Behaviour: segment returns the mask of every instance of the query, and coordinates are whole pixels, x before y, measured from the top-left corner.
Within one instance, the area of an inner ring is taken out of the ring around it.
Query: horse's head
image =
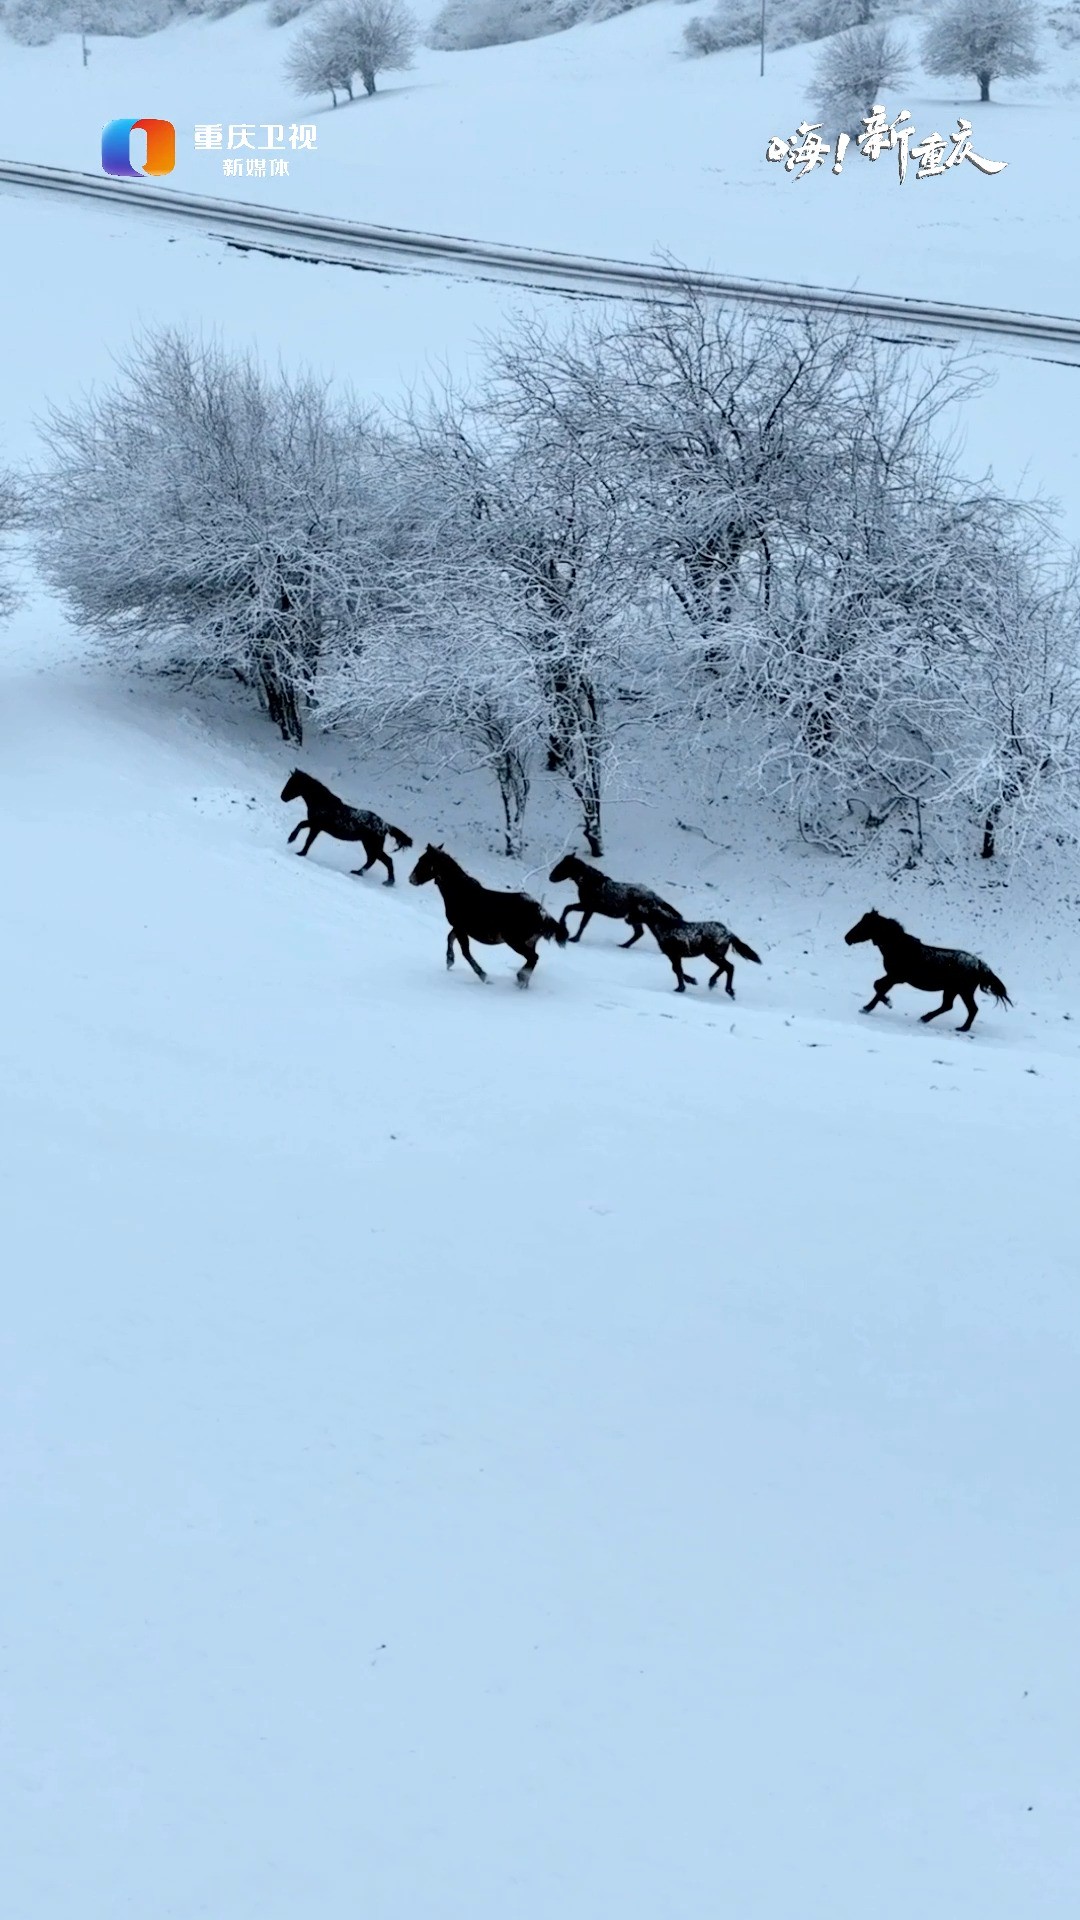
[[[439,856],[444,852],[442,846],[436,847],[429,844],[417,862],[409,878],[412,885],[419,886],[432,881],[436,878],[441,864]]]
[[[566,854],[551,870],[549,877],[551,883],[574,879],[582,864],[578,857],[572,854]]]
[[[882,918],[875,910],[870,910],[845,934],[845,942],[848,946],[875,940]]]
[[[294,769],[282,790],[280,797],[282,802],[288,802],[302,796],[302,790],[303,776],[300,769]]]

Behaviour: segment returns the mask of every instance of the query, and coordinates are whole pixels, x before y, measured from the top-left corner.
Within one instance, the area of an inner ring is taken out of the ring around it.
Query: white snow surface
[[[623,929],[598,921],[575,948],[546,947],[529,994],[516,991],[507,951],[488,952],[492,984],[446,968],[438,898],[349,878],[350,849],[329,845],[297,861],[277,793],[296,755],[228,706],[113,685],[42,639],[54,610],[28,606],[3,666],[5,866],[3,1214],[10,1276],[0,1366],[3,1461],[4,1868],[9,1910],[27,1920],[206,1915],[222,1920],[534,1920],[739,1914],[741,1920],[1066,1919],[1080,1872],[1076,1368],[1077,1030],[1063,927],[994,891],[973,911],[905,877],[888,900],[918,932],[978,947],[1008,982],[1016,1008],[983,1007],[972,1038],[917,1023],[921,995],[861,1018],[877,955],[842,945],[868,884],[847,866],[745,848],[720,802],[692,835],[638,791],[612,807],[608,869],[722,914],[765,960],[737,967],[737,1003],[702,988],[679,998],[652,941],[619,953]],[[313,745],[301,761],[497,883],[555,895],[545,871],[569,836],[554,802],[534,822],[527,870],[498,859],[487,792]]]
[[[991,179],[966,163],[944,178],[900,184],[893,154],[871,164],[851,151],[838,178],[825,167],[799,180],[764,159],[769,138],[816,119],[811,76],[820,45],[769,54],[763,80],[756,46],[697,61],[683,56],[682,31],[694,14],[711,8],[656,2],[618,18],[527,43],[460,53],[419,52],[412,71],[385,77],[375,98],[340,107],[296,97],[281,77],[285,53],[298,26],[269,30],[263,6],[248,6],[221,22],[188,21],[141,40],[96,39],[84,70],[78,39],[69,35],[40,50],[0,40],[0,145],[7,157],[99,171],[101,125],[115,117],[164,116],[178,126],[176,187],[477,238],[638,259],[667,254],[688,265],[739,274],[1077,315],[1080,206],[1068,153],[1080,95],[1080,53],[1045,38],[1046,70],[1027,81],[994,83],[994,101],[980,106],[974,80],[936,80],[920,75],[916,52],[925,17],[901,17],[897,29],[912,51],[912,83],[884,102],[892,117],[906,106],[920,135],[952,132],[961,113],[972,121],[977,152],[1008,167]],[[289,178],[224,178],[221,154],[194,151],[194,125],[251,124],[254,160],[264,125],[316,124],[317,151],[291,157]]]

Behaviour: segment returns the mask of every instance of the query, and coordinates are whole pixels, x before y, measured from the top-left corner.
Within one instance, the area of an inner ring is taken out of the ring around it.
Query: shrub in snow
[[[427,35],[427,44],[436,50],[457,51],[518,42],[564,31],[586,20],[603,21],[648,4],[648,0],[448,0],[435,17]]]
[[[179,11],[185,14],[214,20],[226,17],[247,3],[247,0],[179,0]]]
[[[253,363],[168,333],[150,339],[128,362],[119,385],[66,414],[53,414],[47,435],[53,459],[34,500],[43,572],[67,603],[77,624],[96,633],[116,663],[198,676],[229,675],[257,693],[283,738],[298,742],[323,655],[343,632],[354,645],[365,609],[374,605],[383,512],[392,497],[393,454],[365,425],[332,408],[324,387],[310,379],[269,381]]]
[[[427,36],[427,44],[435,50],[460,51],[524,41],[558,31],[584,16],[588,0],[566,0],[558,11],[551,0],[449,0],[435,16]]]
[[[841,128],[857,126],[860,117],[903,81],[908,71],[906,46],[883,23],[847,29],[823,47],[813,71],[814,96],[820,108]]]
[[[989,101],[991,82],[1000,77],[1025,77],[1041,70],[1036,51],[1041,14],[1028,0],[949,0],[935,15],[923,41],[920,55],[926,72],[943,77],[970,75],[978,81],[981,102]]]
[[[1037,830],[1077,842],[1080,825],[1080,606],[1075,559],[1056,546],[1042,517],[959,473],[944,427],[977,381],[959,364],[925,370],[863,328],[816,317],[732,315],[691,296],[585,317],[553,338],[527,320],[491,349],[486,383],[467,402],[445,394],[392,432],[339,410],[312,381],[269,381],[251,365],[167,335],[142,348],[116,390],[51,422],[52,464],[34,500],[44,574],[120,666],[231,676],[256,692],[286,738],[299,739],[303,713],[491,769],[501,799],[506,850],[520,851],[529,789],[543,766],[572,791],[588,846],[600,852],[603,785],[630,741],[680,757],[704,787],[716,764],[773,794],[814,842],[848,852],[882,830],[907,847],[952,842],[991,858]]]
[[[884,0],[783,0],[779,7],[770,10],[767,32],[769,44],[779,50],[798,44],[816,42],[853,27],[867,25],[883,10]]]
[[[339,0],[337,4],[316,12],[292,45],[285,67],[286,77],[307,91],[329,90],[336,107],[338,89],[353,99],[353,77],[359,72],[367,95],[375,94],[377,74],[409,68],[416,42],[415,22],[410,14],[394,0]]]
[[[318,0],[271,0],[267,13],[267,23],[272,27],[278,27],[288,24],[301,15],[311,10]]]
[[[760,0],[722,0],[712,13],[698,17],[688,22],[683,35],[686,51],[693,56],[704,56],[754,43],[759,38],[761,17]]]
[[[1051,10],[1045,17],[1048,26],[1061,46],[1069,48],[1080,44],[1080,6],[1075,4]],[[1071,86],[1067,89],[1070,94],[1075,91],[1075,86]]]
[[[22,491],[14,475],[0,469],[0,563],[4,560],[3,537],[8,531],[24,524],[24,503]],[[16,596],[0,564],[0,618],[7,615],[16,604]]]

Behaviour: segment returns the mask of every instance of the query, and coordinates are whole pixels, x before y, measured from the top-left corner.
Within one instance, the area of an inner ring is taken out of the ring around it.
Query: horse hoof
[[[727,995],[733,999],[736,997],[732,986],[728,985],[726,989]]]
[[[393,887],[395,883],[393,879],[387,879],[383,884],[387,887]]]

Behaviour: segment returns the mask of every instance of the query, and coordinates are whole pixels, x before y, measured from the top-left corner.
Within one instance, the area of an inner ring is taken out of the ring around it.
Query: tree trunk
[[[523,822],[529,791],[529,778],[524,764],[515,752],[508,750],[500,755],[496,762],[496,771],[504,815],[504,851],[509,858],[521,854],[523,842]]]
[[[366,92],[369,97],[374,95],[376,91],[376,80],[374,72],[367,71],[362,73],[363,82]]]
[[[990,87],[992,75],[987,72],[981,72],[976,75],[980,88],[980,102],[985,103],[990,101]]]
[[[995,857],[996,847],[996,830],[1001,811],[1002,802],[998,801],[988,810],[984,823],[981,856],[984,860]]]
[[[269,718],[278,728],[284,741],[291,744],[302,745],[303,729],[296,688],[293,682],[270,661],[260,666],[260,679],[266,699]]]

